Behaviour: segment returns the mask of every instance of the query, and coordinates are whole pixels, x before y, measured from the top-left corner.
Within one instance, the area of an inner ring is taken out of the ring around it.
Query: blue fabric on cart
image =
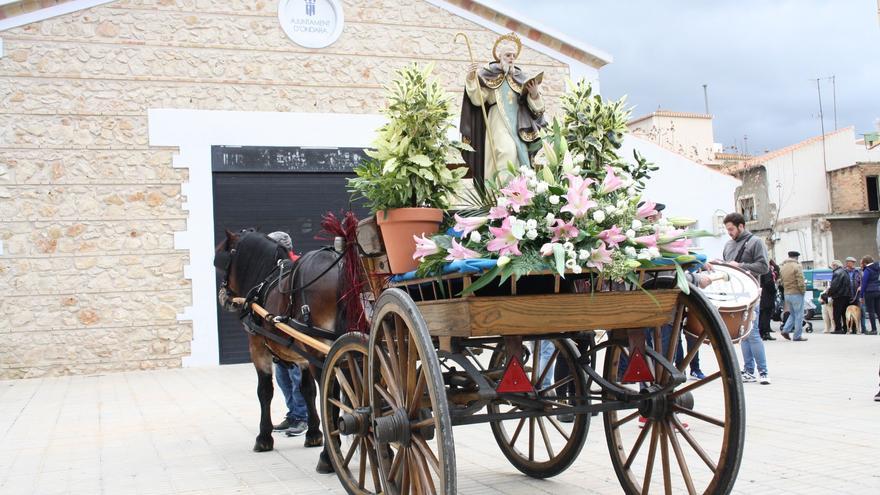
[[[443,266],[443,275],[454,273],[477,273],[490,270],[495,267],[497,263],[497,259],[467,259],[453,261]],[[408,281],[420,278],[416,275],[416,271],[412,271],[401,274],[395,275],[390,280],[395,283]],[[696,254],[697,260],[690,269],[695,270],[704,264],[708,258],[703,254]],[[652,261],[655,266],[674,266],[674,261],[660,258]]]

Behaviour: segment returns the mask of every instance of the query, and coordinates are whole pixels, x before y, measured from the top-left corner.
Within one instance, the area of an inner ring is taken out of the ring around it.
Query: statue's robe
[[[534,151],[530,152],[527,145],[539,139],[539,130],[547,125],[544,115],[544,104],[542,96],[533,99],[525,88],[528,78],[520,68],[515,66],[505,74],[499,62],[493,62],[479,70],[476,80],[467,78],[461,114],[460,128],[463,138],[477,151],[461,153],[475,180],[481,183],[484,177],[493,178],[499,170],[505,170],[510,161],[517,167],[530,164]],[[490,149],[490,142],[486,133],[486,128],[480,108],[480,92],[486,107],[495,150]],[[495,161],[491,156],[494,151]]]

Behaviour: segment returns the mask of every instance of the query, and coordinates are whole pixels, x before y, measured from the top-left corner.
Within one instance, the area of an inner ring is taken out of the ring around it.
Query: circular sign
[[[342,33],[344,22],[344,18],[341,4],[339,0],[280,0],[278,11],[278,17],[284,31],[291,40],[301,46],[309,48],[322,48],[330,45],[336,41]]]

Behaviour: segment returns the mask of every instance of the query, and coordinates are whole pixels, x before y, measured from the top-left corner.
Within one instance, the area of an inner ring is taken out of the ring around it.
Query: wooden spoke
[[[398,366],[399,385],[403,394],[402,399],[407,398],[408,385],[410,375],[409,372],[409,347],[411,343],[411,339],[405,325],[400,316],[395,314],[394,317],[394,323],[397,351],[397,357],[399,361]]]
[[[674,399],[682,395],[706,384],[714,380],[719,378],[721,376],[721,372],[719,371],[707,376],[703,379],[695,382],[674,392],[672,396]]]
[[[531,375],[532,384],[533,386],[537,385],[537,373],[539,360],[539,356],[541,352],[541,348],[542,340],[535,340],[533,346],[532,362]]]
[[[366,472],[366,465],[367,461],[366,448],[365,442],[362,437],[359,442],[360,446],[359,449],[360,451],[358,485],[359,487],[363,488],[365,484]]]
[[[674,359],[681,334],[683,316],[685,307],[684,304],[679,304],[676,310],[676,314],[672,326],[672,334],[670,337],[669,347],[665,353],[666,357],[669,362],[674,362]],[[661,374],[665,372],[664,370]]]
[[[665,430],[671,444],[681,472],[688,490],[689,495],[696,495],[696,490],[685,459],[679,442],[674,433],[668,424],[664,424]]]
[[[660,434],[659,424],[652,422],[652,436],[649,448],[647,461],[642,489],[642,494],[646,495],[649,493],[650,484],[652,476],[657,446]]]
[[[366,437],[367,450],[371,465],[371,470],[375,492],[379,492],[381,485],[379,470],[378,458],[376,450],[377,446],[370,437]]]
[[[391,413],[393,413],[393,409],[397,409],[398,407],[396,399],[389,395],[387,391],[378,384],[374,384],[374,388],[391,407],[392,409]]]
[[[410,474],[412,470],[410,466],[409,458],[407,449],[401,448],[398,454],[402,456],[401,466],[403,466],[402,473],[401,487],[400,492],[402,495],[410,493],[410,488],[411,478]]]
[[[683,371],[690,363],[694,358],[698,352],[700,348],[705,341],[707,337],[705,332],[696,338],[698,341],[696,342],[682,361],[677,367],[679,371]]]
[[[328,433],[331,437],[337,437],[341,434],[340,433],[338,429],[334,430],[333,430]]]
[[[397,332],[390,329],[387,321],[382,321],[382,325],[384,340],[384,346],[378,343],[375,350],[379,351],[383,349],[387,352],[386,360],[386,365],[390,371],[393,371],[393,376],[397,377],[401,376],[401,371],[399,365],[399,360],[397,354],[394,338]]]
[[[420,396],[416,394],[417,381],[416,374],[417,376],[416,362],[418,359],[418,352],[415,343],[412,339],[408,339],[407,352],[407,357],[405,371],[405,385],[404,389],[406,392],[405,398],[410,399],[409,406],[410,418],[416,412],[420,404]]]
[[[407,453],[406,464],[408,474],[409,472],[410,481],[412,488],[411,492],[415,495],[420,495],[424,492],[421,487],[421,479],[418,472],[419,471],[415,465],[415,461],[413,452],[406,448]]]
[[[389,365],[388,361],[389,361],[384,352],[381,348],[377,347],[375,350],[375,354],[380,364],[380,370],[384,378],[386,384],[394,396],[395,401],[388,401],[396,407],[399,407],[404,398],[398,387],[397,378],[400,374],[393,374],[392,369]]]
[[[550,459],[554,458],[555,456],[553,449],[551,444],[542,417],[537,418],[538,425],[540,429],[542,437]]]
[[[685,439],[688,443],[713,473],[717,472],[717,466],[695,439],[684,427],[677,418],[673,417],[672,423],[676,429]]]
[[[546,388],[537,390],[538,394],[544,394],[550,390],[554,390],[558,388],[574,381],[574,377],[570,375],[563,379],[552,384]]]
[[[391,465],[389,472],[389,479],[396,479],[398,471],[400,470],[404,456],[404,449],[401,447],[393,457]]]
[[[349,414],[353,414],[354,410],[352,408],[336,399],[332,398],[328,398],[328,402],[332,404],[345,412]]]
[[[662,326],[656,326],[653,330],[653,345],[654,351],[660,355],[664,354],[663,353],[662,348]],[[657,362],[653,362],[655,380],[659,383],[662,375],[662,366]]]
[[[365,379],[361,368],[354,356],[348,356],[347,363],[348,367],[351,374],[352,380],[355,384],[360,386],[354,389],[359,392],[357,397],[359,402],[356,407],[360,407],[366,405],[368,392],[367,387],[367,383]]]
[[[651,430],[653,422],[650,420],[648,420],[643,427],[642,431],[637,438],[632,450],[626,460],[624,464],[624,469],[629,469],[636,457],[641,447]]]
[[[425,390],[426,380],[424,369],[420,368],[418,372],[418,377],[412,391],[411,395],[409,395],[409,404],[408,417],[415,417],[421,403],[421,398]]]
[[[421,420],[411,424],[411,430],[416,430],[424,427],[431,426],[435,426],[436,422],[435,418],[432,416]]]
[[[438,459],[425,440],[421,436],[413,437],[413,442],[416,446],[421,454],[426,460],[433,471],[439,476],[441,475],[440,470],[440,464]]]
[[[547,416],[547,418],[550,422],[559,432],[566,441],[570,441],[570,435],[564,431],[564,429],[559,421],[555,417],[551,416]]]
[[[660,429],[661,456],[664,488],[665,495],[672,495],[671,477],[670,462],[668,448],[667,430],[665,423],[662,422],[657,424]]]
[[[541,384],[545,379],[550,369],[552,369],[559,354],[559,349],[555,349],[553,353],[542,371],[535,384]]]
[[[673,409],[678,412],[688,415],[700,420],[713,424],[722,428],[726,427],[725,426],[725,422],[701,413],[688,409],[682,407],[677,405],[673,405]]]
[[[529,438],[528,451],[529,449],[528,458],[530,461],[534,461],[535,434],[535,418],[529,418]]]
[[[509,446],[512,448],[516,442],[523,427],[525,423],[526,418],[520,418],[518,425],[515,429],[514,434],[509,442]]]
[[[425,459],[420,450],[416,449],[411,449],[411,453],[419,475],[419,480],[425,494],[426,493],[432,494],[436,492],[426,459]]]
[[[637,410],[632,413],[619,420],[612,423],[612,428],[615,429],[619,428],[622,425],[634,419],[640,415],[639,411]]]
[[[340,368],[335,368],[334,371],[337,381],[348,396],[352,403],[355,408],[360,406],[358,398],[348,380],[345,376]]]
[[[347,468],[353,456],[360,444],[362,438],[357,438],[356,442],[353,442],[349,450],[344,459],[343,465]]]

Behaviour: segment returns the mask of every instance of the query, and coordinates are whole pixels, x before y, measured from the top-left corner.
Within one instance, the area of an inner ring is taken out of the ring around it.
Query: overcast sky
[[[857,135],[875,130],[875,120],[880,118],[880,31],[876,0],[727,0],[723,1],[645,0],[553,0],[537,2],[532,0],[497,0],[501,4],[564,34],[581,40],[612,55],[615,61],[599,70],[602,94],[614,99],[626,94],[636,116],[661,108],[675,111],[704,112],[702,84],[708,84],[710,112],[714,115],[715,140],[729,146],[736,143],[742,151],[744,134],[748,136],[748,150],[753,154],[782,147],[820,134],[820,127],[816,78],[820,80],[826,132],[834,129],[832,86],[828,77],[835,75],[838,127],[855,125]]]

